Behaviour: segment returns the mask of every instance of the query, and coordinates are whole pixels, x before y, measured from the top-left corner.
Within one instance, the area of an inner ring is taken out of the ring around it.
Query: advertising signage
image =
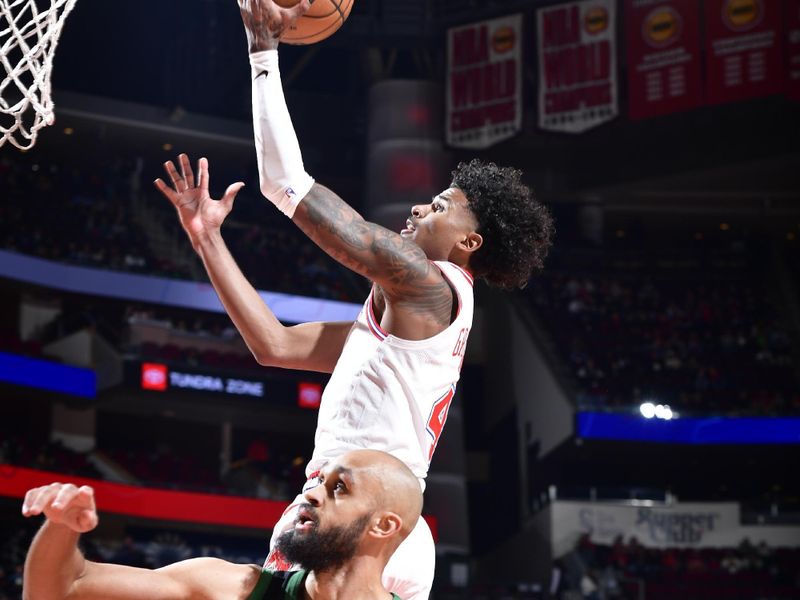
[[[174,369],[160,363],[141,363],[141,389],[150,391],[163,392],[170,390],[186,390],[263,398],[265,394],[265,387],[263,381],[238,378],[210,374],[187,372],[181,369]]]
[[[128,380],[139,389],[149,392],[164,393],[170,392],[216,394],[263,400],[272,405],[293,406],[308,410],[319,410],[324,386],[323,382],[290,377],[273,377],[262,379],[219,372],[211,370],[202,371],[196,367],[172,366],[164,363],[150,362],[131,362],[127,368]]]

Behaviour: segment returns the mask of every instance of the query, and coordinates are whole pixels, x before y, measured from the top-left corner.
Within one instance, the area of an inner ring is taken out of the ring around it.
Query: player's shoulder
[[[445,278],[452,284],[461,286],[466,284],[471,288],[474,284],[474,278],[470,271],[450,261],[432,261]]]
[[[282,598],[288,600],[297,600],[303,597],[303,585],[308,572],[303,570],[286,571],[263,569],[259,582],[248,600],[264,600],[274,598]]]

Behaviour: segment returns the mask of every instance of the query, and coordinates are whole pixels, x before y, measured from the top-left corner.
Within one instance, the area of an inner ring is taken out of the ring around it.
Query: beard
[[[291,529],[281,534],[276,543],[276,548],[292,563],[301,565],[304,569],[318,573],[335,569],[346,563],[355,555],[360,539],[372,516],[368,514],[360,517],[348,525],[331,527],[321,530],[317,524],[310,532],[299,535],[297,531]]]

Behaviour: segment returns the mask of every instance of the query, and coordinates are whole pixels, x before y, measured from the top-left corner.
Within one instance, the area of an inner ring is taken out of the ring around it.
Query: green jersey
[[[256,585],[248,600],[298,600],[302,598],[303,584],[308,574],[306,570],[290,571],[272,571],[267,569],[263,569]],[[392,593],[392,600],[401,600],[396,594]]]

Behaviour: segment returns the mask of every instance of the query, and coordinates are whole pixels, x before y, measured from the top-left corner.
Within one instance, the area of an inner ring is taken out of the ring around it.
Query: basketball
[[[284,32],[281,37],[281,41],[288,44],[303,45],[315,43],[326,39],[338,30],[349,16],[354,0],[314,0],[308,12],[297,20],[295,24]],[[278,5],[285,8],[294,7],[300,0],[273,0]]]

